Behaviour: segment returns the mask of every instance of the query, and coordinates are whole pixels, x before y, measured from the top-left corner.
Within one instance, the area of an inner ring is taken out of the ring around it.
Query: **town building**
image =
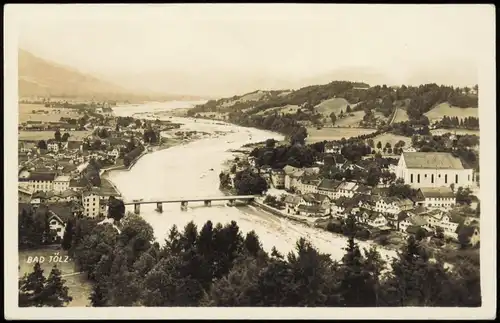
[[[395,197],[379,197],[375,203],[374,211],[385,214],[398,215],[401,211],[405,211],[413,209],[414,205],[412,201],[408,199],[402,199]]]
[[[420,188],[417,193],[417,205],[423,206],[427,208],[446,208],[444,209],[452,208],[456,203],[456,196],[452,190],[448,187],[434,187],[432,188]]]
[[[457,187],[469,187],[475,182],[473,169],[465,168],[461,160],[450,153],[436,152],[403,152],[399,161],[396,172],[397,177],[403,179],[404,183],[416,188],[427,187],[449,187],[452,183]]]
[[[29,187],[32,192],[35,192],[40,191],[45,192],[52,191],[54,182],[56,176],[56,172],[31,172],[29,178]]]
[[[86,217],[94,218],[98,216],[101,212],[100,205],[100,200],[101,198],[99,194],[98,195],[98,190],[93,189],[83,193],[82,195],[83,215]]]
[[[50,152],[57,153],[59,150],[59,143],[52,139],[47,141],[47,150]]]
[[[321,180],[319,179],[317,174],[312,174],[314,175],[304,175],[298,179],[297,183],[296,188],[297,193],[301,194],[316,193],[318,192],[318,185],[320,184]]]
[[[274,187],[278,189],[281,189],[285,187],[285,173],[283,169],[274,169],[272,170],[271,171],[271,181]]]
[[[71,180],[69,176],[59,176],[54,179],[54,181],[53,190],[57,192],[62,192],[67,190],[68,188],[69,190],[70,180]]]
[[[339,181],[327,179],[323,179],[319,184],[317,189],[319,194],[320,193],[326,195],[332,199],[334,199],[338,198],[337,189],[337,187],[342,183]]]

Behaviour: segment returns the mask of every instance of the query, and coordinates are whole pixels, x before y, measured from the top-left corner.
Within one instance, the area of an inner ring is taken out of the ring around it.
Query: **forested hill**
[[[359,111],[363,111],[367,114],[363,117],[364,124],[368,127],[372,116],[376,113],[383,115],[389,121],[392,115],[398,108],[405,110],[410,121],[416,121],[427,119],[424,115],[439,104],[446,103],[455,108],[478,108],[478,94],[477,84],[473,89],[431,84],[412,86],[389,87],[385,85],[370,87],[367,83],[340,81],[334,81],[328,84],[308,86],[297,90],[265,91],[257,91],[238,96],[216,100],[211,100],[204,104],[196,106],[187,113],[191,116],[208,116],[225,120],[242,125],[277,131],[291,136],[307,121],[316,125],[329,118],[336,119],[341,114]],[[340,109],[332,106],[335,100],[343,100],[346,104]]]

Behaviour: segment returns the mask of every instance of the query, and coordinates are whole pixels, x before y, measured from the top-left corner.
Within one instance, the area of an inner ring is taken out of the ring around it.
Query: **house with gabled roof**
[[[450,187],[434,187],[430,188],[420,188],[417,193],[416,203],[425,207],[430,208],[436,208],[449,209],[453,207],[456,203],[456,196]]]

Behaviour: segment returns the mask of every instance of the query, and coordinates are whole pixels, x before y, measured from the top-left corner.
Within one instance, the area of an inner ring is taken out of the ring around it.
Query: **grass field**
[[[341,109],[345,114],[346,112],[347,105],[350,105],[352,109],[357,104],[350,104],[346,99],[342,98],[334,98],[323,101],[314,107],[316,112],[322,114],[326,117],[330,117],[329,116],[333,111],[337,117],[341,113]]]
[[[53,139],[55,131],[19,131],[18,140],[29,140],[33,141],[42,140]],[[70,135],[69,140],[74,141],[82,140],[86,137],[91,134],[91,131],[67,131]]]
[[[80,116],[75,110],[69,109],[47,108],[40,104],[25,104],[21,103],[19,106],[19,124],[30,120],[33,121],[41,121],[46,122],[53,121],[51,122],[60,121],[60,117],[71,118],[79,118]],[[48,112],[48,114],[42,113],[33,113],[33,110],[38,111],[40,110]]]
[[[394,121],[394,123],[403,122],[408,121],[409,119],[408,115],[406,111],[407,110],[405,110],[401,108],[397,108],[396,115]]]
[[[382,143],[382,147],[386,147],[385,146],[388,141],[390,143],[392,148],[393,148],[395,144],[401,140],[405,142],[405,146],[403,147],[409,147],[411,144],[411,138],[409,137],[400,136],[388,133],[383,133],[373,138],[374,143],[376,148],[376,146],[379,141]]]
[[[277,107],[271,108],[261,111],[260,111],[255,115],[267,115],[272,113],[275,111],[277,111],[282,114],[295,114],[301,108],[297,105],[287,105],[283,107]]]
[[[78,275],[63,277],[66,281],[66,285],[69,289],[69,295],[73,297],[73,301],[67,305],[70,307],[84,307],[89,304],[88,297],[91,291],[91,285],[87,280],[85,274],[76,274]],[[22,277],[26,273],[32,272],[34,264],[27,262],[28,257],[42,256],[46,259],[41,265],[42,268],[46,277],[49,275],[54,263],[49,263],[49,257],[55,254],[55,252],[59,252],[59,256],[68,254],[63,250],[58,250],[48,247],[43,249],[19,251],[19,276]],[[74,262],[71,258],[66,262],[58,263],[57,266],[61,271],[63,275],[79,272],[78,271]]]
[[[454,107],[445,102],[438,105],[426,113],[425,114],[428,118],[431,123],[441,120],[444,116],[453,117],[463,118],[468,117],[478,117],[478,108],[464,108]]]
[[[356,128],[326,128],[318,129],[311,127],[312,128],[307,128],[308,134],[307,140],[306,138],[307,143],[311,143],[318,142],[326,140],[339,140],[343,137],[347,139],[348,138],[366,134],[372,133],[376,131],[376,129]]]
[[[361,121],[362,121],[365,114],[364,111],[357,111],[349,113],[355,115],[353,116],[349,116],[342,118],[337,117],[337,119],[335,123],[335,126],[346,127],[357,127]]]

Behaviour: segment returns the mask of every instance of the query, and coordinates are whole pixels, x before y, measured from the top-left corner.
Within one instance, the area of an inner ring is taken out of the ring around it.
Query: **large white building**
[[[403,152],[396,169],[396,176],[404,180],[404,183],[416,188],[427,187],[448,187],[453,183],[457,187],[467,187],[472,186],[475,180],[473,169],[465,168],[461,160],[449,153],[437,152]]]
[[[32,172],[29,177],[29,188],[32,192],[43,191],[43,192],[52,191],[53,189],[54,180],[56,176],[55,172]]]

